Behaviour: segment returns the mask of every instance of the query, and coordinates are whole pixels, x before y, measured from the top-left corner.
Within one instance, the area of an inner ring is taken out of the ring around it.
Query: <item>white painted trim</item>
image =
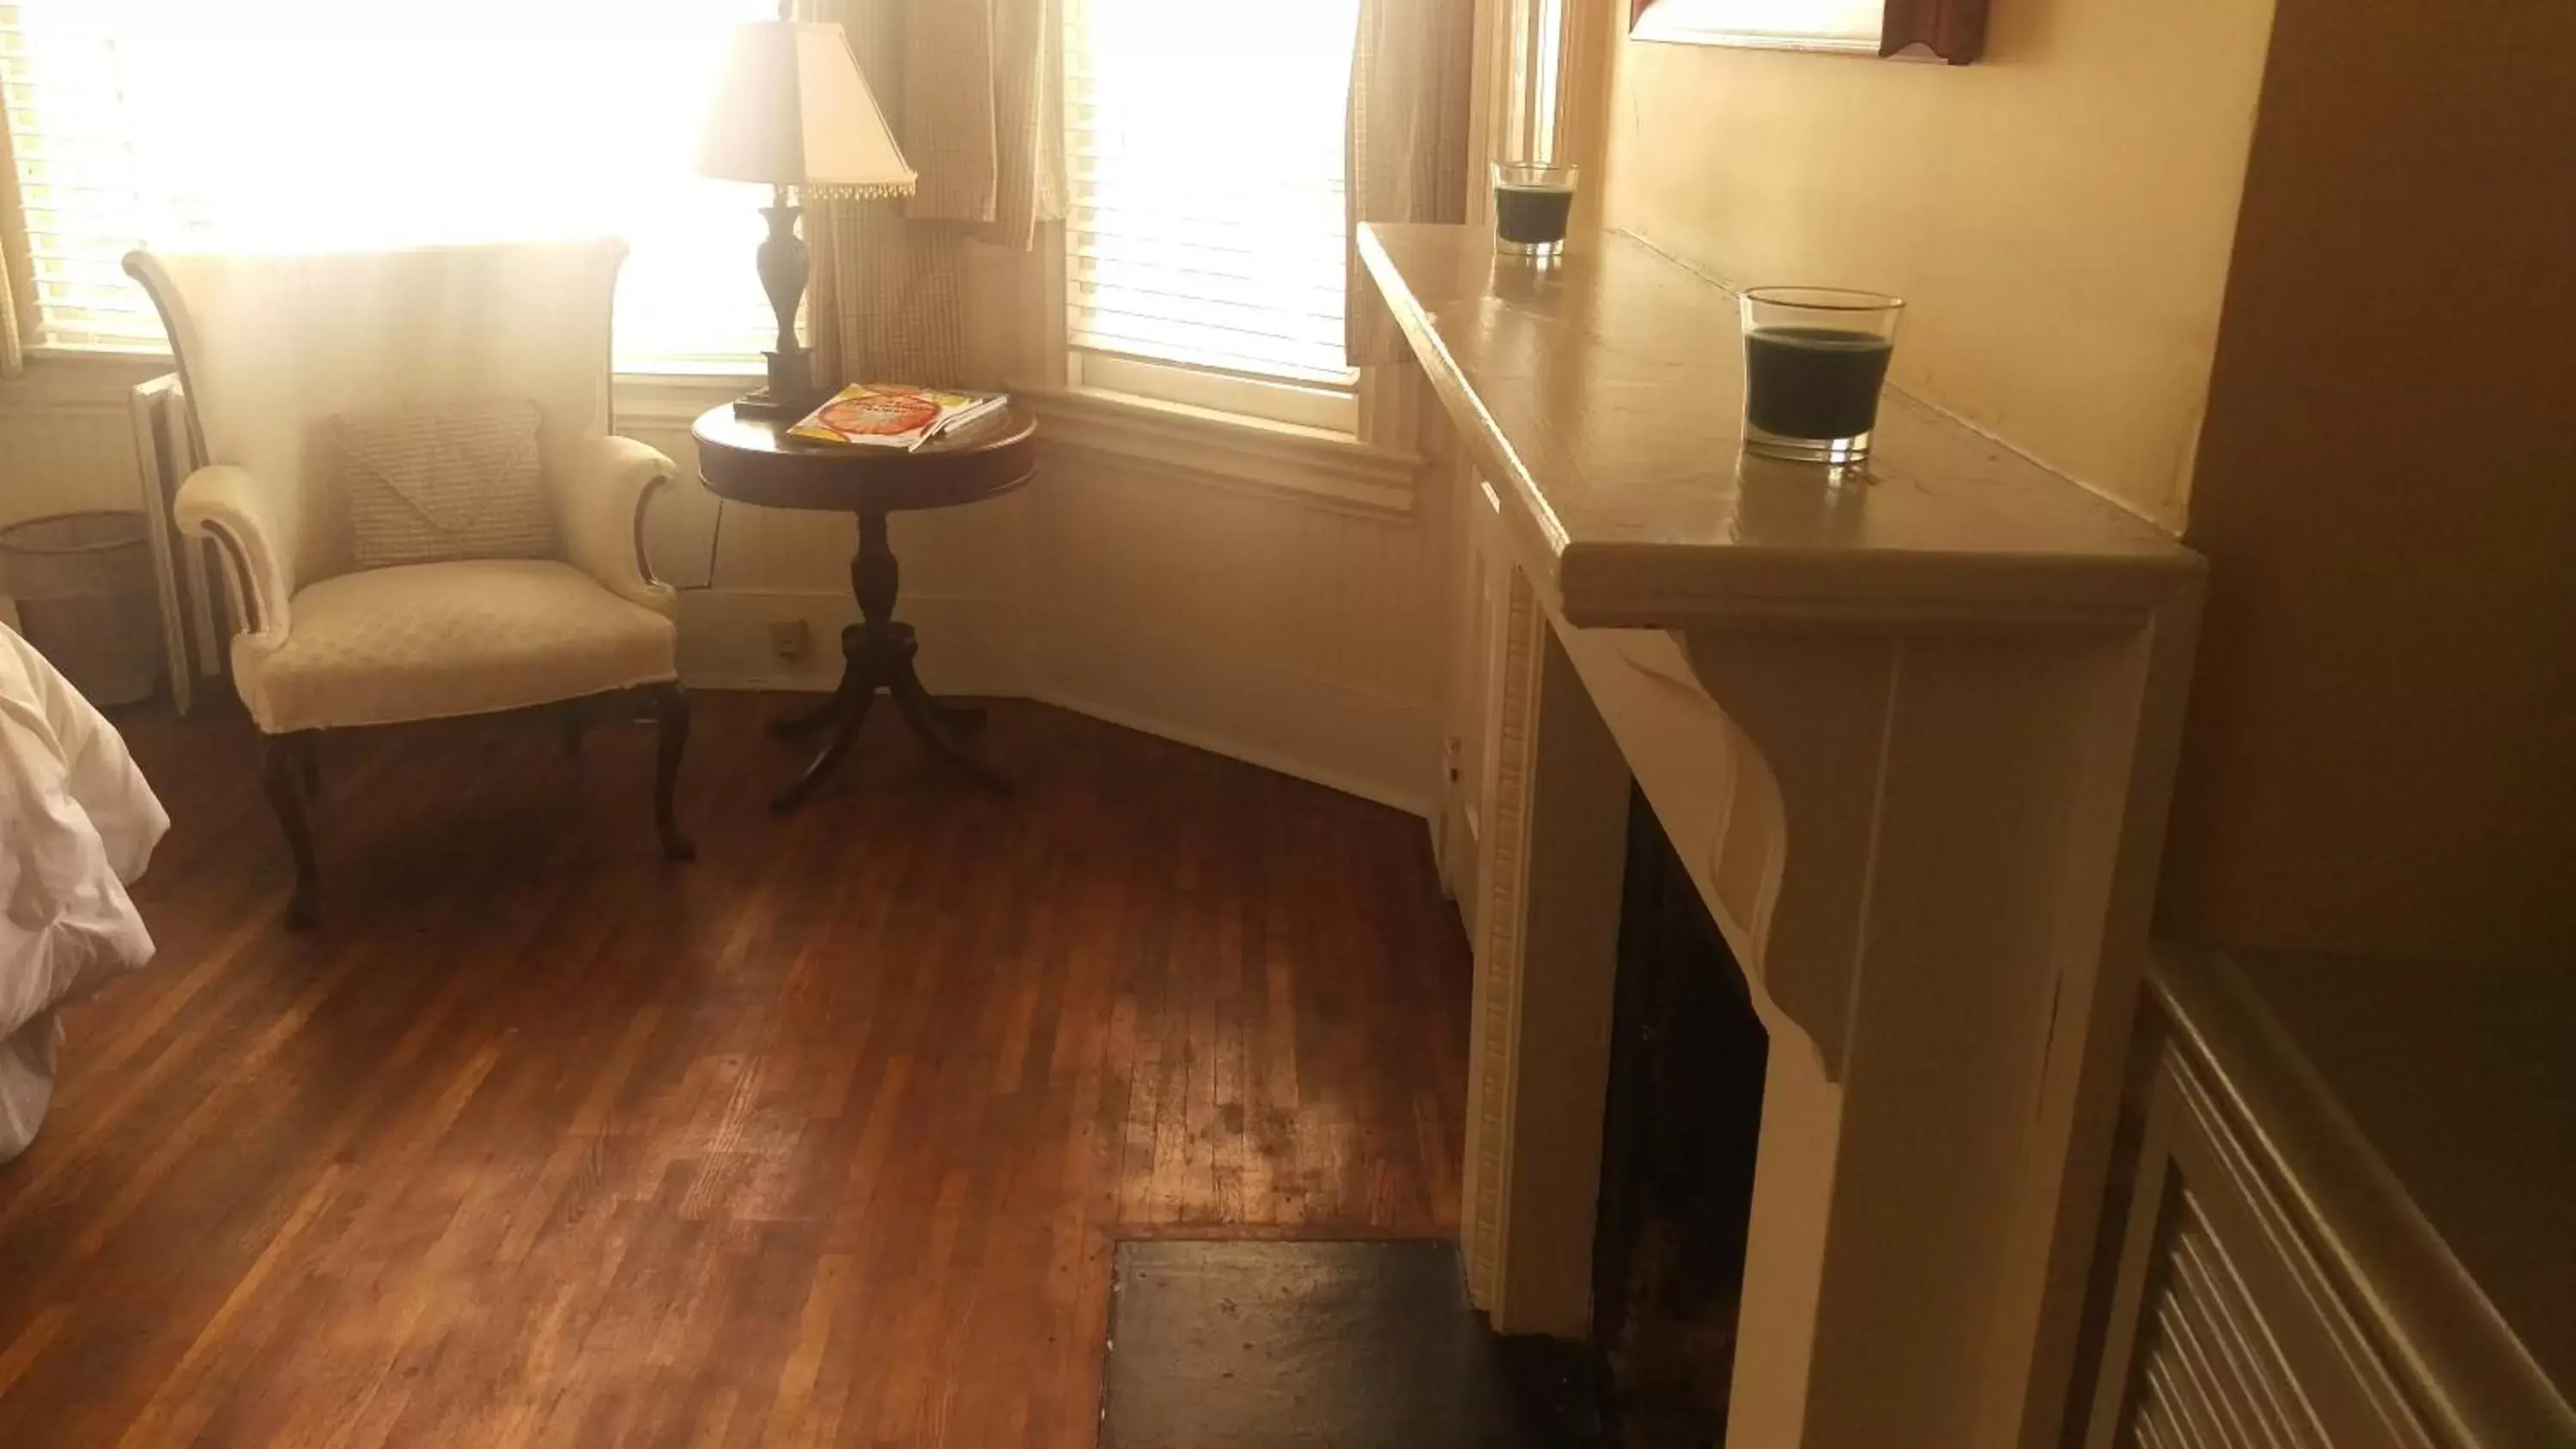
[[[1424,460],[1408,447],[1385,446],[1350,434],[1099,390],[1022,390],[1015,394],[1044,424],[1040,445],[1115,460],[1167,481],[1216,485],[1372,517],[1411,519]],[[54,349],[34,352],[26,376],[0,386],[0,405],[70,412],[124,413],[130,389],[170,369],[168,358],[152,354]],[[684,429],[706,410],[745,393],[751,381],[741,374],[623,374],[614,379],[611,412],[620,429]],[[1410,443],[1419,412],[1407,369],[1371,369],[1361,388],[1363,427]]]
[[[132,389],[173,370],[167,355],[129,352],[88,351],[54,348],[28,349],[25,371],[17,378],[0,383],[0,409],[75,414],[126,414]]]
[[[1837,31],[1821,29],[1761,29],[1743,25],[1744,8],[1727,0],[1661,0],[1635,19],[1629,38],[1634,41],[1696,44],[1865,56],[1878,56],[1883,25]]]
[[[1356,387],[1358,438],[1369,446],[1398,453],[1410,453],[1423,449],[1422,427],[1429,384],[1409,356],[1402,362],[1365,366]],[[1427,470],[1427,460],[1416,465],[1416,477],[1422,477]]]
[[[1516,1134],[1512,1115],[1518,1103],[1523,947],[1521,903],[1528,892],[1530,778],[1539,701],[1539,673],[1547,621],[1526,575],[1516,567],[1507,568],[1492,710],[1484,722],[1483,760],[1490,829],[1479,831],[1480,862],[1474,874],[1481,897],[1467,913],[1475,960],[1461,1196],[1461,1246],[1470,1293],[1478,1307],[1497,1314],[1504,1301],[1509,1228],[1507,1182]],[[1561,1321],[1571,1312],[1565,1305],[1544,1305],[1540,1321]],[[1530,1331],[1506,1317],[1513,1331]]]
[[[1209,483],[1376,518],[1411,520],[1416,513],[1416,488],[1424,463],[1414,452],[1367,444],[1353,436],[1119,394],[1072,391],[1020,392],[1019,397],[1041,420],[1040,446],[1109,459],[1171,481]]]
[[[1201,486],[1214,485],[1296,503],[1383,519],[1412,519],[1424,460],[1409,450],[1370,444],[1348,434],[1095,389],[1041,390],[1013,394],[1042,420],[1041,447],[1112,460],[1166,481]],[[686,428],[701,413],[744,392],[744,379],[720,375],[620,375],[615,386],[615,422],[625,429]],[[1364,387],[1364,411],[1383,428],[1409,440],[1418,412],[1400,373]]]
[[[1356,386],[1340,387],[1236,375],[1180,364],[1075,348],[1067,362],[1067,388],[1143,398],[1240,417],[1359,435],[1360,407]]]
[[[206,604],[201,578],[186,579],[185,556],[191,544],[180,535],[169,507],[170,472],[160,454],[166,412],[180,385],[176,373],[166,373],[136,386],[128,395],[128,412],[137,469],[137,499],[146,522],[155,573],[156,599],[163,628],[164,670],[174,708],[183,716],[193,711],[195,672],[191,666],[188,635],[189,603]]]

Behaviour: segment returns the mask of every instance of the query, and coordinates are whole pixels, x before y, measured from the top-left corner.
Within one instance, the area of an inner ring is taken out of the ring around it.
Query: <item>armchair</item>
[[[318,918],[319,892],[308,797],[317,778],[313,740],[331,730],[519,710],[632,691],[650,697],[660,733],[654,810],[664,855],[685,861],[694,851],[676,823],[672,794],[689,730],[688,700],[676,677],[676,594],[652,576],[643,548],[644,510],[675,468],[660,452],[610,433],[610,310],[625,246],[612,242],[473,246],[299,257],[132,252],[124,262],[160,310],[185,387],[199,457],[211,460],[183,482],[174,509],[182,529],[217,544],[243,626],[230,645],[234,683],[267,744],[263,784],[292,853],[297,878],[289,922],[301,928]],[[421,412],[496,399],[527,399],[536,406],[538,462],[559,547],[554,558],[493,558],[356,568],[333,417]]]

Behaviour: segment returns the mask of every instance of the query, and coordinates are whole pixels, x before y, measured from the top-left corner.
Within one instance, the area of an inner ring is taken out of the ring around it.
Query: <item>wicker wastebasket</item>
[[[15,599],[24,635],[87,699],[98,705],[130,704],[151,697],[161,678],[163,644],[147,516],[137,511],[59,514],[0,527],[0,593]]]

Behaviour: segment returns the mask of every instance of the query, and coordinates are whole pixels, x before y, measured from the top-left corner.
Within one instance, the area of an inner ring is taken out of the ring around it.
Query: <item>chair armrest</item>
[[[277,517],[276,501],[246,469],[219,463],[197,469],[181,484],[172,508],[177,522],[189,536],[212,539],[223,557],[245,616],[245,631],[271,649],[283,644],[290,622],[289,609],[295,586],[287,520]]]
[[[644,521],[653,494],[677,475],[673,461],[644,443],[610,434],[584,443],[574,454],[555,490],[567,559],[622,596],[668,615],[676,608],[676,591],[653,576],[645,552]]]

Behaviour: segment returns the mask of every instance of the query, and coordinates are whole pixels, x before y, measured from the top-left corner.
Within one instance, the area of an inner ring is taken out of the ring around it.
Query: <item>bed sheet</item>
[[[169,823],[166,813],[112,725],[15,632],[0,625],[0,1162],[18,1154],[34,1135],[50,1099],[60,1040],[59,1009],[150,961],[154,944],[126,888],[144,872]]]

